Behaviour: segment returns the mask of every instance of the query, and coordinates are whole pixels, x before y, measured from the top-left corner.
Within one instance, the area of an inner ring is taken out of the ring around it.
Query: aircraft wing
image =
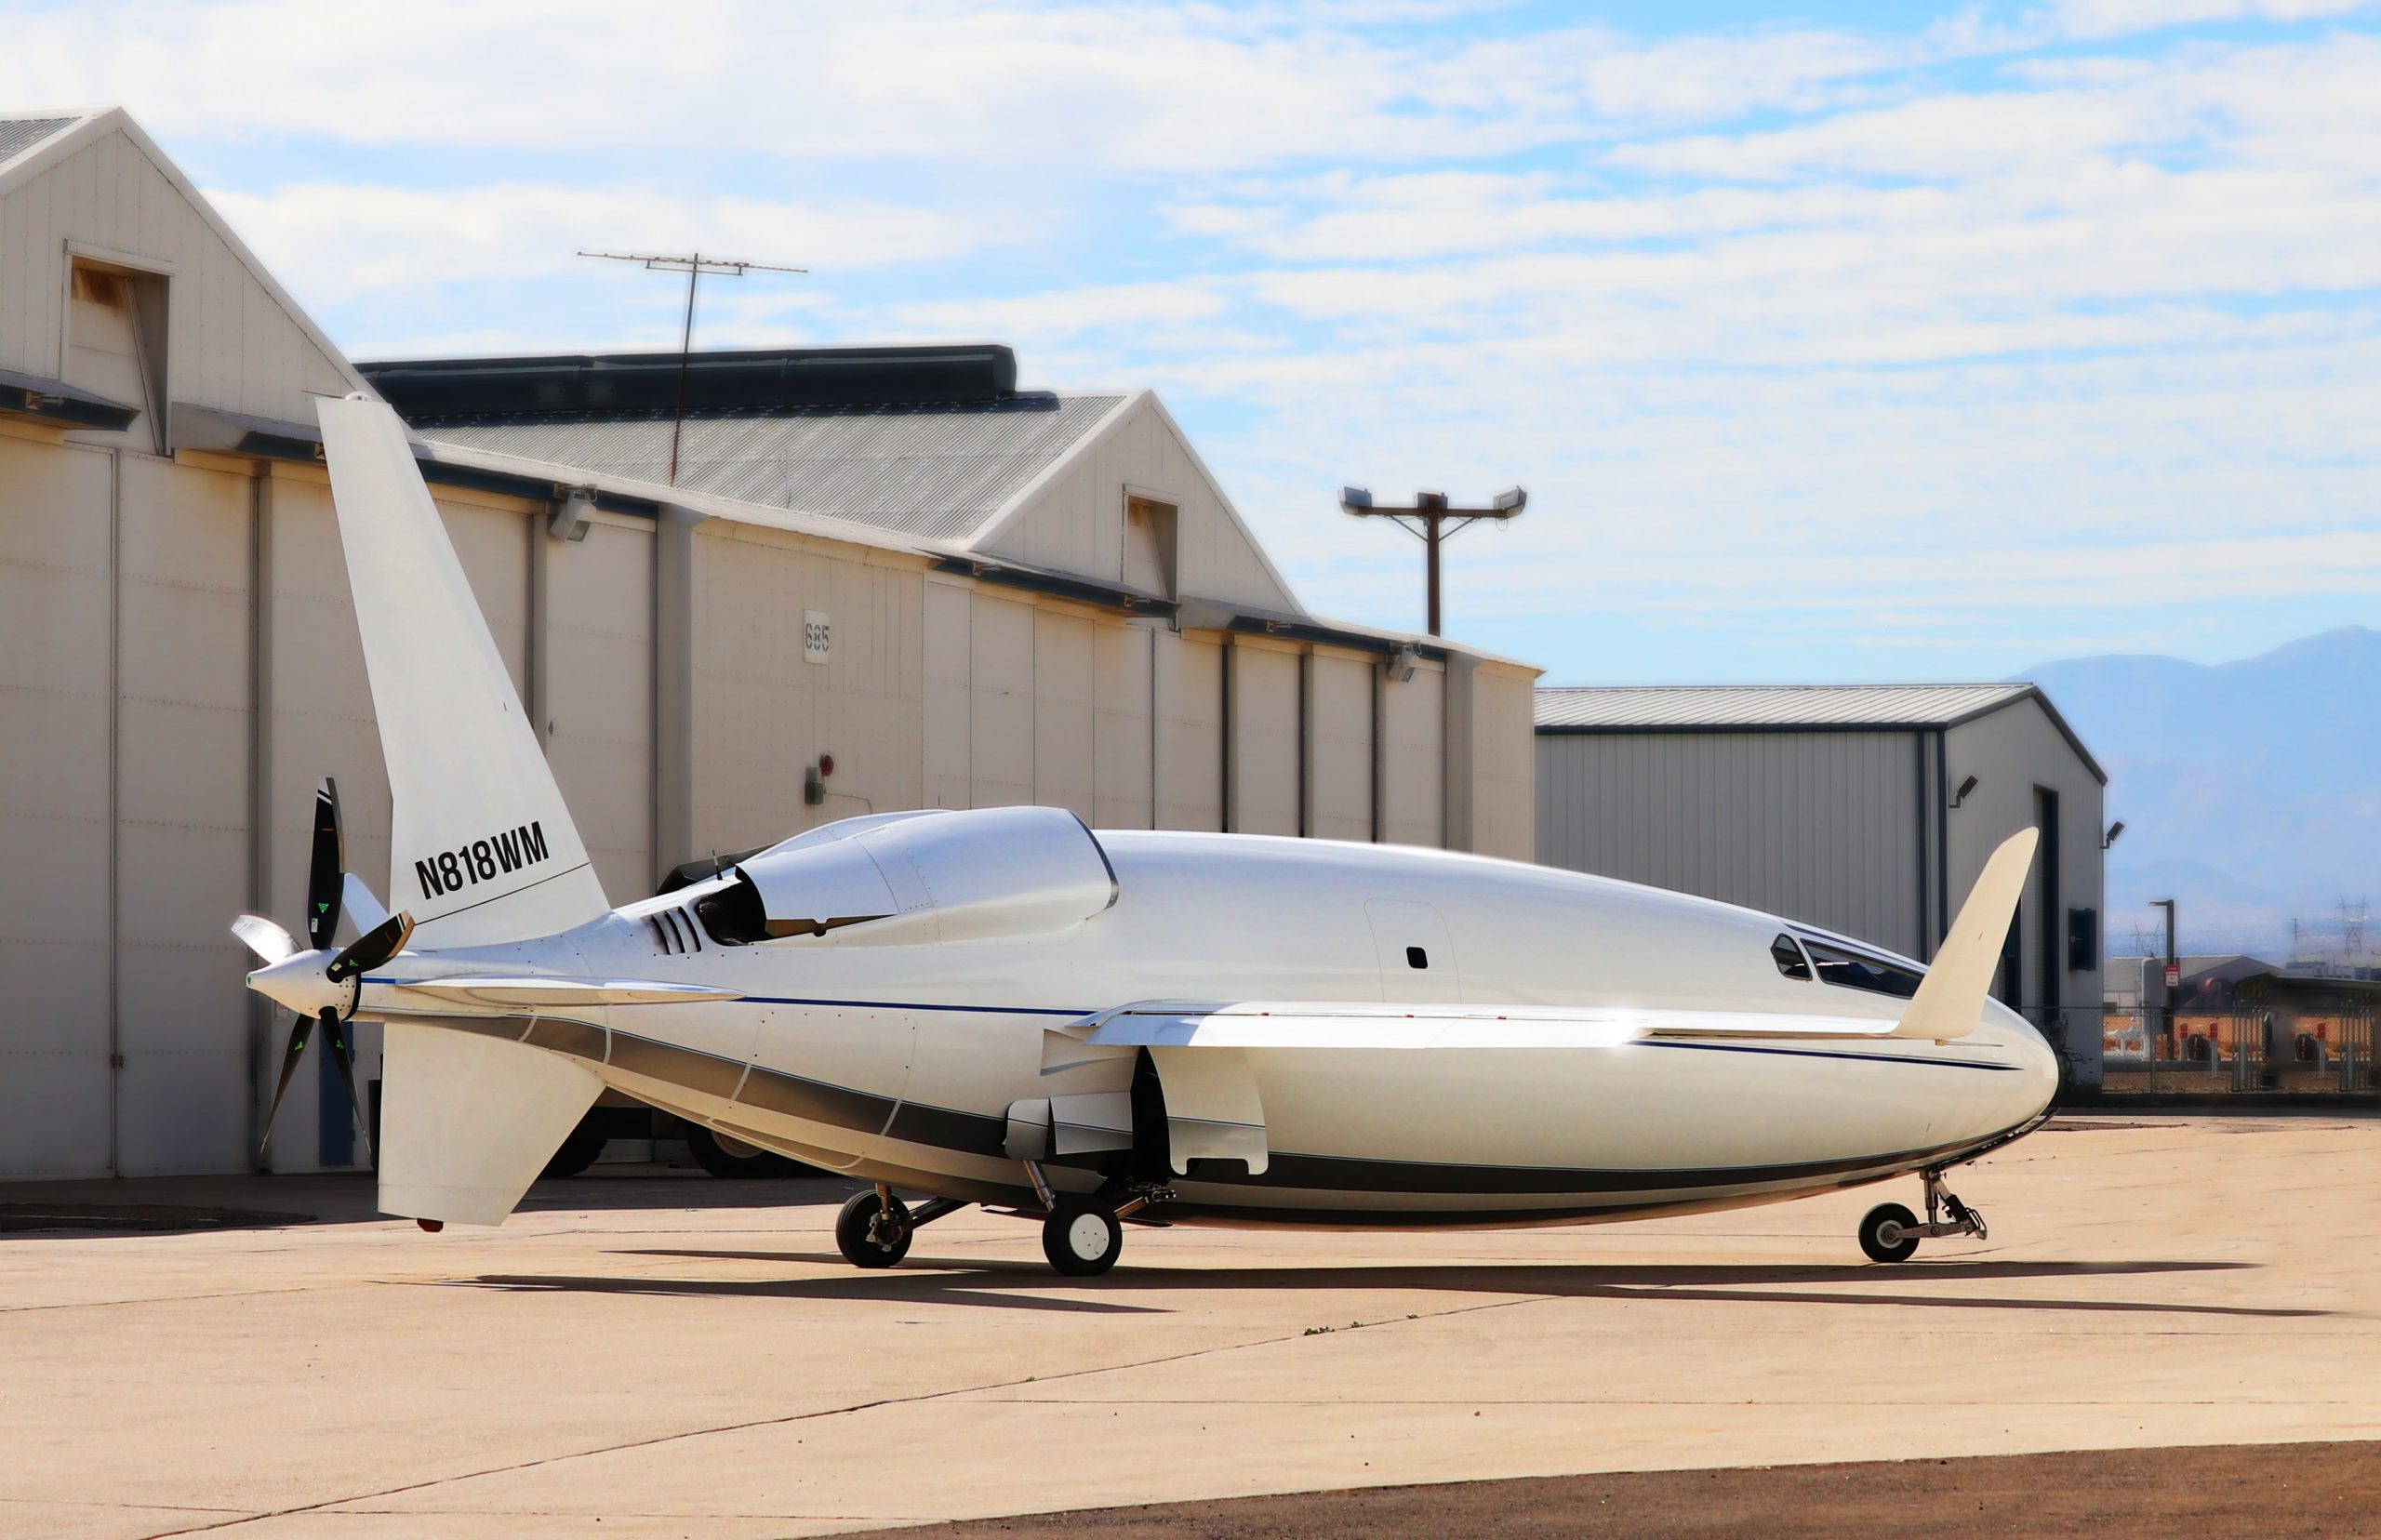
[[[1148,1001],[1103,1013],[1082,1040],[1088,1046],[1441,1049],[1614,1046],[1649,1037],[1887,1038],[1898,1024],[1893,1019],[1619,1007],[1554,1007],[1427,1003],[1264,1002],[1208,1002]]]
[[[505,1007],[584,1007],[618,1004],[676,1003],[742,999],[738,991],[701,986],[646,980],[626,980],[523,976],[448,976],[419,980],[366,980],[443,1002]]]

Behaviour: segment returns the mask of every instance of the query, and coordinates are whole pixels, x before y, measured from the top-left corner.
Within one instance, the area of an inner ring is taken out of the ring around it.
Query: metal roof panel
[[[88,114],[76,113],[60,115],[0,117],[0,166],[4,166],[31,152],[49,139],[85,121]]]
[[[1536,691],[1536,723],[1540,728],[1688,729],[1878,726],[1907,727],[1948,725],[2006,704],[2033,691],[2025,684],[1722,686],[1548,686]]]
[[[819,514],[932,539],[961,540],[989,521],[1014,496],[1095,430],[1125,398],[1119,394],[1063,395],[1037,392],[992,402],[918,405],[791,406],[689,414],[680,438],[679,486],[797,512]],[[657,483],[667,480],[671,422],[668,414],[569,411],[478,414],[415,418],[423,439]]]

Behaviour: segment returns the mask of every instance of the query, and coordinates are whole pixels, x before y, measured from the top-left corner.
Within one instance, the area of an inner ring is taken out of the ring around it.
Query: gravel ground
[[[2089,1536],[2095,1540],[2197,1540],[2197,1536],[2282,1540],[2381,1535],[2381,1442],[2354,1442],[2150,1449],[1959,1459],[1633,1473],[1334,1491],[1230,1500],[1098,1509],[874,1532],[932,1540],[980,1540],[993,1536],[1064,1536],[1071,1540],[1325,1540],[1391,1533],[1444,1536],[1596,1536],[1600,1540],[1834,1540],[1845,1536]]]

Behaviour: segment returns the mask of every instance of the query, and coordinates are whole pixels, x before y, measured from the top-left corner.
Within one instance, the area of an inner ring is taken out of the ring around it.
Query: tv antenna
[[[705,273],[739,277],[752,271],[806,273],[807,268],[705,256],[695,251],[683,255],[580,250],[578,254],[582,257],[639,264],[651,271],[685,272],[688,278],[682,335],[681,357],[672,422],[668,484],[674,486],[677,474],[698,281]]]

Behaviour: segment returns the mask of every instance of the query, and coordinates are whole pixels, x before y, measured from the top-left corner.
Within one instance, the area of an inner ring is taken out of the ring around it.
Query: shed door
[[[1434,907],[1417,902],[1375,899],[1364,906],[1376,943],[1384,1002],[1457,1002],[1462,998],[1457,955],[1443,917]]]

